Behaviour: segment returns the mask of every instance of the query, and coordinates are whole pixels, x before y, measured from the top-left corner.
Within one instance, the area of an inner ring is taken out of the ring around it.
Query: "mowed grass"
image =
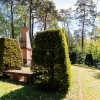
[[[80,74],[82,85],[81,89],[82,87],[83,100],[100,100],[100,69],[96,69],[92,67],[88,68],[90,67],[87,67],[83,68],[85,67],[82,67],[78,68],[81,74]]]
[[[100,70],[96,68],[92,67],[89,67],[77,65],[78,66],[71,66],[72,80],[71,86],[69,91],[68,93],[52,92],[46,92],[38,90],[32,85],[25,85],[24,83],[12,81],[8,79],[0,79],[0,100],[80,100],[82,99],[83,100],[100,100]],[[23,70],[29,70],[29,68],[23,68]],[[80,99],[80,96],[82,98]]]

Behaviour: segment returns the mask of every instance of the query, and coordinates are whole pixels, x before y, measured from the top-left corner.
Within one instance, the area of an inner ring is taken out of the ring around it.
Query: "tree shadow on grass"
[[[99,73],[95,73],[95,75],[93,77],[97,79],[100,79],[100,73],[98,72]]]
[[[1,76],[0,79],[1,82],[9,83],[17,85],[25,85],[25,83],[20,81],[21,82],[17,81],[14,81],[9,78],[11,77],[6,77],[6,78]]]
[[[92,69],[88,71],[93,73],[93,75],[92,76],[97,79],[100,79],[100,73],[98,72],[96,72],[96,70],[100,70],[100,68],[98,68],[94,66],[88,67],[90,66],[76,64],[76,65],[73,66],[83,67],[81,68]]]
[[[57,91],[55,92],[47,92],[36,89],[34,85],[30,84],[32,85],[25,85],[24,83],[12,81],[7,79],[0,79],[0,81],[7,82],[12,83],[10,84],[23,85],[23,87],[19,89],[17,89],[13,91],[10,92],[10,93],[3,95],[0,99],[1,100],[62,100],[66,95],[66,93],[62,93]]]
[[[74,64],[74,66],[76,66],[89,69],[96,70],[100,70],[100,68],[93,66],[89,66],[82,64]]]

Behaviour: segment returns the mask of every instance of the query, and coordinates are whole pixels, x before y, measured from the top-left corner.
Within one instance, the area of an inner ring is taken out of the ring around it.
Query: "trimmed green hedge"
[[[3,72],[4,70],[13,69],[21,69],[22,64],[23,66],[22,55],[19,43],[18,44],[17,40],[10,38],[0,38],[0,72]]]
[[[64,90],[69,88],[70,84],[71,77],[70,70],[70,65],[69,56],[68,47],[66,41],[66,37],[62,30],[59,29],[55,30],[49,30],[37,33],[37,34],[34,41],[33,52],[33,57],[32,55],[33,61],[32,60],[33,64],[34,65],[32,70],[36,72],[37,73],[37,77],[38,81],[37,82],[43,83],[41,86],[40,84],[41,88],[46,88],[50,90],[58,89],[59,90]],[[34,81],[36,82],[36,80]]]

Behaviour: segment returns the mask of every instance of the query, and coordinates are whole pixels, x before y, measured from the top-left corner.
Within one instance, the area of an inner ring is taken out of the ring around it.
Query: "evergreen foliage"
[[[84,53],[80,51],[75,52],[77,53],[76,58],[77,63],[80,64],[84,64]]]
[[[32,55],[33,61],[33,65],[32,70],[36,72],[37,74],[38,81],[36,81],[42,83],[41,88],[45,89],[54,90],[68,90],[68,89],[70,85],[71,77],[70,68],[70,64],[68,48],[66,40],[66,36],[65,35],[62,31],[63,30],[58,29],[56,30],[49,30],[37,33],[37,34],[34,41],[35,43],[33,49],[33,57]]]
[[[19,43],[14,39],[8,38],[0,38],[0,72],[3,72],[4,70],[13,69],[21,69],[22,63],[22,55]]]
[[[72,52],[70,55],[69,53],[70,57],[71,64],[76,64],[76,53],[75,52]]]
[[[93,66],[93,59],[92,54],[87,54],[85,60],[85,64],[89,66]]]

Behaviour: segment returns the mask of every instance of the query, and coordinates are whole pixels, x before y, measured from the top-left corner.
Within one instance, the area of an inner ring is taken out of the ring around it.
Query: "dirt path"
[[[81,81],[80,70],[78,68],[78,80],[79,92],[79,100],[83,100],[82,89],[82,82]]]

